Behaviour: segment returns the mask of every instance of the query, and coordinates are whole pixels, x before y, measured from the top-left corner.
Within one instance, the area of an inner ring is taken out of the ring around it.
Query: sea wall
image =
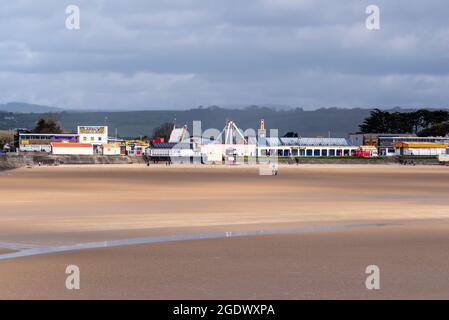
[[[74,164],[122,164],[145,163],[145,159],[142,157],[116,156],[105,156],[101,155],[87,156],[65,155],[53,155],[31,154],[9,154],[0,156],[0,170],[6,170],[31,165],[40,165],[38,164],[47,165]]]
[[[81,156],[69,155],[24,154],[9,154],[7,155],[0,155],[0,171],[31,165],[51,165],[74,164],[144,164],[149,160],[144,157],[116,156],[109,156],[97,155],[91,156],[85,155]],[[407,158],[390,157],[376,158],[324,158],[303,157],[299,158],[278,158],[280,164],[289,164],[293,165],[300,164],[367,164],[371,165],[382,164],[392,164],[425,165],[439,165],[438,159],[434,158],[415,158],[411,159]]]
[[[301,157],[299,158],[294,158],[290,159],[280,158],[278,163],[287,164],[372,164],[384,164],[382,165],[389,164],[397,164],[398,160],[394,157],[376,158],[326,158]]]
[[[20,167],[26,166],[27,164],[27,159],[23,157],[15,157],[17,156],[12,157],[8,155],[0,155],[0,171],[14,169]]]
[[[278,163],[289,164],[367,164],[371,165],[380,164],[382,165],[391,164],[418,165],[439,165],[440,163],[436,157],[412,157],[414,158],[406,157],[390,157],[368,158],[359,158],[353,157],[343,158],[331,158],[333,157],[325,158],[321,157],[317,158],[311,157],[300,157],[298,158],[280,158]]]

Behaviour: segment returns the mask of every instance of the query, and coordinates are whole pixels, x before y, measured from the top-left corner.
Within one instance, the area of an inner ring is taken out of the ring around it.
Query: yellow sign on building
[[[104,134],[105,132],[105,126],[80,126],[79,129],[79,134]]]

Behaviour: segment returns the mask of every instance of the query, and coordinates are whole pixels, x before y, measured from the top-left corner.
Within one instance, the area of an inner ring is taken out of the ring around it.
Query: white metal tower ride
[[[228,144],[232,145],[233,144],[237,144],[237,137],[240,137],[244,144],[247,144],[247,141],[240,129],[236,126],[235,122],[231,121],[229,121],[215,141],[216,143],[220,141],[222,141],[221,140],[224,134],[224,144]]]

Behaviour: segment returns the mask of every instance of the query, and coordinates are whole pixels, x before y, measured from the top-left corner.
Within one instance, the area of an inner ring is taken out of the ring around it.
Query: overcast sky
[[[161,107],[182,109],[200,105],[227,105],[274,104],[311,109],[319,107],[338,107],[408,106],[449,107],[449,1],[443,0],[152,0],[103,1],[99,0],[16,0],[0,2],[0,103],[16,101],[82,109],[134,109]],[[81,11],[80,30],[69,30],[65,27],[66,7],[69,3],[78,5]],[[379,31],[366,30],[366,9],[371,3],[380,6],[381,22]]]

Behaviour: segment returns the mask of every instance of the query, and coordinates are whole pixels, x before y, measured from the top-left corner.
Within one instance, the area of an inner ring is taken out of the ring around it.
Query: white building
[[[396,155],[405,156],[437,156],[446,154],[446,150],[448,147],[448,143],[417,142],[401,142],[394,145],[395,146]]]
[[[229,121],[219,135],[213,140],[202,141],[198,144],[202,154],[204,155],[208,162],[220,163],[224,161],[229,164],[234,164],[246,157],[255,157],[257,153],[256,148],[256,143],[249,143],[242,132],[233,121]]]
[[[121,148],[120,144],[112,143],[110,144],[103,144],[102,147],[103,151],[103,155],[121,155]]]
[[[146,149],[145,153],[150,159],[150,161],[158,162],[161,161],[165,162],[169,161],[173,163],[200,163],[203,161],[201,152],[192,149],[192,145],[189,143],[158,143],[152,142],[150,147]]]
[[[51,153],[52,149],[51,147],[51,143],[74,143],[78,142],[78,134],[67,134],[31,133],[19,132],[19,152],[42,152]]]
[[[355,156],[358,149],[358,147],[351,144],[349,140],[342,138],[277,138],[272,137],[264,139],[259,139],[257,149],[257,155],[260,156],[296,157],[334,157]]]
[[[405,136],[379,136],[378,141],[379,141],[378,146],[379,154],[386,156],[392,156],[397,155],[397,151],[395,147],[396,144],[404,142],[405,143],[444,143],[449,144],[449,137],[427,137]]]
[[[52,154],[57,155],[93,155],[93,148],[92,144],[78,143],[51,143],[52,153]]]
[[[95,148],[103,144],[107,144],[108,142],[108,126],[78,126],[78,130],[79,140],[80,143],[89,143],[93,145],[94,149],[99,150],[98,148]]]
[[[223,160],[230,161],[236,161],[238,156],[240,158],[249,157],[255,157],[257,152],[256,151],[256,144],[230,144],[212,143],[201,145],[201,153],[206,157],[208,162],[217,162],[221,163]]]

